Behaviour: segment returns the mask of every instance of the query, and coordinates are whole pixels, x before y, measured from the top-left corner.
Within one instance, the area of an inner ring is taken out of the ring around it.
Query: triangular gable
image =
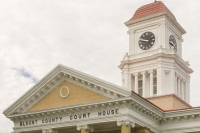
[[[23,95],[16,101],[5,110],[4,110],[3,114],[7,116],[24,113],[26,112],[42,99],[49,93],[54,89],[60,85],[63,81],[67,81],[97,93],[109,98],[114,99],[119,98],[126,97],[131,95],[131,92],[127,91],[122,87],[108,82],[89,75],[84,73],[65,66],[59,64],[43,78],[31,88]]]
[[[92,102],[105,100],[110,99],[110,98],[100,94],[87,89],[70,82],[66,81],[63,81],[59,86],[54,89],[39,101],[28,110],[27,112],[42,110],[53,108],[62,107],[66,106],[79,104]],[[66,87],[70,90],[68,91],[67,89],[63,89],[61,88]],[[67,96],[66,98],[61,97],[62,94],[62,96]],[[61,92],[61,96],[60,93],[60,91]],[[69,93],[68,97],[67,95]],[[62,91],[60,90],[62,89]]]

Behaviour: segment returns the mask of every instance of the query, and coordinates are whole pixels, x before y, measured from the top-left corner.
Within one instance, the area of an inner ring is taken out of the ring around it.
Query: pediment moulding
[[[128,96],[132,93],[125,91],[123,87],[115,85],[99,79],[83,73],[77,71],[70,68],[64,66],[58,65],[58,66],[48,74],[27,92],[14,103],[3,112],[6,115],[23,113],[25,112],[36,103],[52,90],[58,86],[58,85],[64,81],[68,81],[80,86],[108,97],[112,99],[114,99],[122,97]]]

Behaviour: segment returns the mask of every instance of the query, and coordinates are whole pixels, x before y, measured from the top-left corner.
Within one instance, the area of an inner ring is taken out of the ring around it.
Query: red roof
[[[135,14],[134,15],[129,21],[145,17],[155,14],[162,12],[167,12],[172,15],[175,20],[176,20],[176,19],[172,12],[164,5],[162,1],[159,1],[149,4],[143,6],[136,10]]]
[[[164,112],[169,112],[178,111],[191,109],[195,109],[200,108],[200,106],[198,107],[192,107],[183,109],[171,110],[164,110],[154,104],[146,99],[146,98],[143,97],[133,91],[130,91],[141,98],[147,102],[151,104],[157,108]]]

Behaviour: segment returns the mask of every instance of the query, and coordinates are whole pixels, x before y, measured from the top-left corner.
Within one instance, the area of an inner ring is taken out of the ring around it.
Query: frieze
[[[30,120],[16,122],[16,126],[20,127],[29,126],[33,126],[45,124],[46,126],[46,124],[57,123],[64,121],[70,121],[75,120],[86,119],[98,117],[103,117],[112,115],[116,115],[120,114],[119,109],[112,109],[108,110],[108,109],[106,110],[99,111],[95,112],[81,113],[74,114],[72,115],[68,115],[66,114],[62,116],[51,117],[41,118]]]

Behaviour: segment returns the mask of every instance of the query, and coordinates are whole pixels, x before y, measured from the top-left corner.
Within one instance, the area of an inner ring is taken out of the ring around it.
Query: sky
[[[3,111],[27,91],[57,65],[62,64],[75,69],[113,83],[121,85],[121,72],[118,67],[123,57],[128,50],[129,41],[129,37],[127,33],[128,28],[123,24],[131,18],[136,10],[143,5],[154,2],[154,0],[0,0],[0,113],[0,133],[12,133],[13,123],[2,114]],[[200,33],[200,0],[162,0],[175,16],[177,20],[187,32],[183,37],[183,59],[190,62],[190,65],[194,72],[191,76],[191,106],[200,106],[200,93],[199,89],[200,83],[200,43],[199,39]]]

